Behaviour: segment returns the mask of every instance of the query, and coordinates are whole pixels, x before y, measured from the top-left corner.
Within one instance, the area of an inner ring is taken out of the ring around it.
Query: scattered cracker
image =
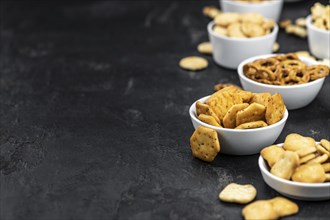
[[[266,200],[258,200],[246,206],[242,209],[242,214],[246,220],[259,220],[274,219],[278,219],[279,217],[279,215],[275,210],[270,202]]]
[[[216,131],[212,129],[201,126],[199,126],[194,132],[191,137],[190,140],[190,144],[193,156],[202,160],[209,162],[213,161],[214,159],[220,151],[220,144],[218,139],[218,135]]]
[[[189,56],[191,57],[187,57],[180,60],[179,65],[182,68],[186,70],[196,71],[204,69],[208,67],[208,61],[205,59],[201,57],[193,56]]]
[[[220,192],[219,197],[219,198],[221,201],[234,203],[244,204],[248,203],[253,200],[256,196],[257,192],[254,186],[250,184],[245,185],[235,184],[237,183],[232,183],[228,185]]]
[[[198,52],[202,53],[203,54],[211,55],[212,53],[212,46],[210,42],[202,42],[204,43],[200,43],[197,48]]]
[[[208,17],[212,19],[213,19],[219,14],[221,14],[221,10],[220,10],[217,8],[213,6],[205,6],[203,9],[203,14]]]
[[[276,52],[279,51],[280,47],[280,44],[277,42],[275,42],[272,47],[272,52]]]
[[[276,197],[270,200],[269,200],[272,205],[274,210],[282,217],[295,214],[298,213],[299,209],[298,205],[295,203],[283,197]]]

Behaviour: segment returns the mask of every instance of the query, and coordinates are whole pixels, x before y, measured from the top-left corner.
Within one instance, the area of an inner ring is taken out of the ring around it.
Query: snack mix
[[[307,83],[326,76],[329,74],[329,67],[325,65],[316,65],[308,66],[303,62],[299,58],[295,53],[291,53],[289,54],[285,54],[263,59],[259,59],[252,62],[244,65],[243,70],[245,76],[255,81],[266,84],[286,86]]]
[[[274,145],[264,148],[260,153],[268,165],[272,174],[283,179],[290,180],[297,182],[312,183],[321,183],[330,181],[330,142],[323,138],[318,144],[312,137],[305,137],[299,134],[293,133],[287,136],[283,145],[283,149],[281,146]]]

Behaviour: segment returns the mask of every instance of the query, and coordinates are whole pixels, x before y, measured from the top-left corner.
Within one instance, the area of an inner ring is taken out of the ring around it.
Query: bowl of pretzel
[[[325,65],[321,65],[316,61],[306,57],[300,57],[292,53],[286,54],[271,54],[253,57],[241,62],[238,68],[238,73],[243,89],[255,92],[268,92],[272,94],[277,92],[281,94],[283,98],[288,110],[298,109],[306,106],[312,102],[318,94],[321,89],[324,82],[325,78],[329,73],[329,67]]]
[[[285,196],[295,199],[313,201],[326,200],[330,200],[330,162],[329,158],[330,154],[330,140],[322,139],[318,142],[311,137],[307,137],[296,133],[292,133],[287,135],[284,143],[268,146],[261,150],[258,162],[262,176],[267,185]]]

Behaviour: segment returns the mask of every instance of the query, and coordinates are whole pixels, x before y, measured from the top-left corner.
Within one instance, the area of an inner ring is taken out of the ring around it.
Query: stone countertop
[[[178,62],[183,56],[198,55],[196,47],[200,42],[208,40],[206,26],[209,20],[202,15],[202,6],[217,5],[217,1],[25,1],[4,1],[0,2],[0,195],[0,219],[5,220],[120,219],[241,219],[242,205],[222,203],[218,199],[219,192],[230,182],[253,184],[258,190],[257,199],[269,199],[280,195],[266,185],[261,176],[257,163],[258,155],[238,157],[221,154],[211,163],[206,163],[192,157],[189,142],[193,129],[188,113],[189,106],[197,99],[213,92],[213,86],[220,82],[240,83],[235,71],[219,67],[208,56],[210,67],[200,72],[184,71],[178,67]],[[328,77],[316,99],[308,106],[302,109],[291,111],[286,126],[276,142],[282,143],[286,135],[293,132],[318,139],[329,138],[330,85]],[[309,202],[295,200],[300,208],[299,213],[285,219],[326,219],[330,216],[329,201]],[[279,52],[289,52],[308,49],[307,40],[285,34],[281,29],[278,38],[281,47]],[[294,19],[308,15],[310,6],[317,0],[308,0],[284,5],[282,17]]]

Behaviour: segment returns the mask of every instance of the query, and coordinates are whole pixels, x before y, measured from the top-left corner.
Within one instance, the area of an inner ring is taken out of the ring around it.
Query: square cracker
[[[222,127],[216,120],[215,118],[209,115],[204,114],[200,114],[198,117],[199,120],[210,125],[218,127]]]
[[[190,144],[193,156],[202,160],[209,162],[213,161],[214,159],[220,151],[220,144],[218,139],[218,135],[216,131],[212,129],[201,126],[199,126],[194,132],[191,137],[190,140]]]
[[[267,105],[268,101],[268,100],[271,96],[271,93],[266,92],[264,93],[253,93],[253,95],[250,101],[251,104],[255,102],[256,103],[261,104],[265,106]]]
[[[268,125],[265,122],[260,120],[261,121],[254,121],[241,124],[234,129],[251,129],[265,127]]]
[[[210,106],[201,102],[197,101],[196,104],[196,112],[198,117],[201,114],[209,115],[213,117],[216,121],[219,125],[220,123],[220,121],[217,115],[212,109],[212,108],[208,107]]]
[[[224,117],[223,120],[223,124],[225,128],[235,128],[236,126],[236,116],[237,112],[244,109],[248,107],[250,105],[247,103],[243,103],[241,104],[236,104],[232,106],[231,107],[227,112]]]
[[[239,104],[243,103],[242,97],[236,93],[232,92],[222,92],[215,96],[210,100],[210,98],[207,102],[212,110],[216,113],[220,121],[222,121],[223,118],[231,106],[236,105],[234,104]],[[227,87],[223,89],[230,88],[231,87]],[[217,91],[219,92],[223,90],[224,89]]]
[[[265,116],[267,124],[271,125],[279,121],[283,118],[285,111],[286,107],[283,100],[281,95],[278,93],[276,93],[268,99],[268,102],[266,106],[266,111]]]
[[[238,112],[237,111],[236,120],[236,126],[249,122],[256,121],[264,120],[265,116],[266,109],[265,106],[262,105],[257,103],[252,103],[246,108]]]

